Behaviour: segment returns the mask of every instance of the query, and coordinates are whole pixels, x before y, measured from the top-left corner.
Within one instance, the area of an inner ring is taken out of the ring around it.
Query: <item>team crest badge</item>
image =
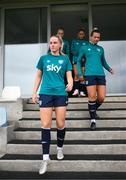
[[[63,60],[59,60],[59,62],[58,60],[59,64],[63,64]]]
[[[50,60],[47,60],[47,63],[50,63]]]
[[[88,85],[88,81],[86,81],[85,84]]]
[[[41,107],[42,104],[42,100],[39,100],[39,104]]]

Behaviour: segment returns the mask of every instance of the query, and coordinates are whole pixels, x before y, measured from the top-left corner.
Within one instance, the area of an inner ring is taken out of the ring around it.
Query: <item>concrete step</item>
[[[76,160],[67,161],[69,160],[58,161],[56,160],[51,160],[51,161],[48,167],[48,172],[57,172],[62,170],[64,172],[69,172],[73,171],[80,172],[117,172],[126,172],[126,161],[115,161],[97,160]],[[0,160],[0,167],[1,171],[22,171],[26,172],[27,171],[38,172],[40,166],[41,160]]]
[[[112,110],[110,111],[98,111],[98,115],[102,118],[126,118],[126,111],[124,110]],[[66,118],[74,117],[75,118],[89,118],[89,112],[87,111],[67,111],[66,114]],[[35,118],[35,119],[40,117],[40,115],[39,111],[23,111],[23,117],[21,118],[31,118],[31,119]],[[53,113],[53,118],[55,117],[55,113]]]
[[[126,139],[126,130],[122,131],[118,130],[120,131],[112,130],[114,131],[109,130],[105,131],[107,130],[101,131],[91,131],[87,130],[85,131],[68,131],[67,130],[65,139],[68,140],[88,140],[86,139],[91,140],[107,140],[112,139],[110,140],[119,139]],[[16,139],[20,139],[24,140],[27,139],[32,140],[30,139],[36,140],[41,139],[41,131],[15,131],[14,134]],[[56,132],[51,132],[51,136],[52,140],[55,140],[56,138]]]
[[[116,103],[106,102],[107,103],[103,103],[101,107],[98,109],[111,110],[116,110],[114,109],[121,110],[125,110],[126,108],[126,102],[120,102]],[[67,110],[86,110],[88,109],[88,105],[89,104],[85,103],[81,102],[83,103],[69,103],[68,108],[67,106]],[[35,111],[39,110],[39,105],[37,104],[31,104],[25,103],[23,109],[26,110],[31,110]]]
[[[68,154],[72,155],[79,154],[88,155],[86,154],[95,155],[103,155],[107,154],[116,155],[126,155],[126,143],[124,144],[64,144],[63,150],[64,152],[64,154]],[[42,152],[42,145],[40,144],[7,144],[7,154],[41,154]],[[56,144],[51,144],[50,152],[51,156],[52,154],[56,154]]]
[[[126,96],[106,96],[105,98],[105,102],[126,102]],[[88,102],[88,98],[86,97],[69,97],[69,103],[78,102]],[[31,98],[29,99],[24,99],[24,103],[32,103],[32,99]]]
[[[33,179],[33,177],[40,179],[45,179],[49,176],[49,179],[57,179],[59,174],[59,179],[69,179],[67,175],[69,175],[70,179],[80,179],[85,178],[90,179],[106,179],[113,179],[122,178],[126,179],[126,110],[126,96],[121,97],[106,97],[105,102],[101,107],[98,112],[100,119],[97,119],[97,127],[96,131],[90,131],[90,125],[88,109],[87,105],[88,99],[86,98],[69,98],[69,102],[66,118],[66,125],[67,129],[65,141],[63,151],[64,149],[65,158],[62,162],[56,160],[56,142],[57,144],[55,115],[53,114],[52,128],[51,135],[51,145],[50,149],[51,159],[52,159],[49,165],[48,173],[42,176],[38,176],[38,172],[42,158],[41,130],[40,118],[38,105],[32,104],[31,100],[24,99],[24,107],[23,118],[18,122],[16,127],[20,127],[14,131],[14,137],[16,138],[8,142],[7,147],[7,154],[0,158],[0,178],[4,177],[5,180],[4,172],[9,174],[11,178],[11,172],[14,176],[14,180],[16,177],[21,178],[21,174],[27,174],[28,179]]]
[[[89,155],[85,154],[87,155],[83,154],[75,154],[73,155],[69,154],[65,154],[63,161],[64,160],[70,160],[68,161],[75,160],[106,160],[110,161],[114,160],[112,161],[118,160],[125,161],[126,159],[126,155],[120,155],[122,154],[117,155],[116,153],[116,155],[110,154],[87,154]],[[35,155],[31,154],[8,154],[4,155],[1,159],[2,160],[42,160],[42,154],[33,154]],[[55,154],[51,155],[50,154],[50,159],[53,160],[57,160],[57,155]]]
[[[62,180],[71,179],[77,179],[75,180],[84,179],[91,179],[96,180],[100,179],[108,180],[112,179],[117,180],[126,179],[126,172],[94,172],[78,172],[74,171],[64,172],[61,170],[62,171],[54,172],[48,172],[41,176],[38,172],[29,172],[11,171],[4,171],[0,172],[0,175],[1,179],[45,179],[43,180],[49,179],[47,180],[51,179],[55,180],[56,179],[64,179]]]
[[[102,128],[98,127],[100,128],[96,127],[98,128],[94,131],[126,131],[126,127],[108,127],[104,128],[106,127],[100,127]],[[32,132],[36,131],[41,132],[41,127],[37,128],[33,128],[35,127],[31,128],[17,128],[13,131],[18,132],[23,132],[26,131],[24,132],[28,131]],[[77,128],[75,127],[73,128],[69,127],[71,128],[67,128],[67,132],[74,132],[81,131],[79,132],[89,131],[90,130],[91,131],[89,127],[85,128],[87,127],[83,127]],[[51,132],[56,132],[57,130],[57,128],[51,128]]]
[[[119,128],[122,127],[126,127],[126,122],[125,118],[124,120],[117,120],[119,119],[113,120],[109,119],[107,120],[103,120],[99,119],[98,121],[97,119],[97,128],[100,128],[105,127],[103,128],[109,127],[107,128],[115,127]],[[66,120],[66,127],[69,128],[89,128],[90,124],[90,120]],[[22,120],[18,122],[18,127],[23,128],[39,128],[41,127],[41,123],[40,121],[32,120],[33,121],[29,120]],[[56,128],[56,123],[53,119],[52,124],[52,128]]]
[[[105,102],[126,102],[126,96],[106,96],[105,98]],[[76,97],[78,98],[74,97],[70,97],[69,100],[69,102],[73,103],[74,102],[88,102],[88,98],[86,97]]]

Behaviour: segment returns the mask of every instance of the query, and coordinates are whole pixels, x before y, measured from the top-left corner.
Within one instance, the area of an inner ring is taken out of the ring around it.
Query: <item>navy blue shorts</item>
[[[56,107],[67,106],[68,104],[68,96],[62,95],[64,96],[58,95],[60,96],[56,95],[58,96],[54,95],[50,95],[40,94],[39,97],[39,105],[40,109],[42,107]]]
[[[85,82],[86,86],[99,85],[106,85],[106,81],[105,76],[85,76],[85,80],[86,84]]]

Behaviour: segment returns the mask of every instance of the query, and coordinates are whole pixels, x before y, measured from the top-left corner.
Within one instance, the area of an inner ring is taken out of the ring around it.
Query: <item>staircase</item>
[[[90,131],[90,126],[89,115],[87,107],[87,98],[69,98],[69,103],[67,112],[66,117],[66,125],[67,129],[64,147],[64,152],[65,156],[64,160],[60,161],[56,160],[56,135],[55,114],[53,114],[53,119],[51,135],[52,140],[51,149],[51,158],[52,160],[49,166],[49,169],[47,173],[43,175],[38,174],[39,167],[42,159],[41,150],[41,134],[39,113],[39,109],[38,105],[32,104],[31,100],[24,99],[24,103],[23,118],[19,120],[18,124],[18,128],[15,129],[14,132],[15,139],[11,140],[7,145],[7,154],[0,158],[0,179],[59,179],[126,179],[126,97],[106,97],[105,103],[100,107],[97,113],[100,117],[97,121],[97,129],[94,131]]]

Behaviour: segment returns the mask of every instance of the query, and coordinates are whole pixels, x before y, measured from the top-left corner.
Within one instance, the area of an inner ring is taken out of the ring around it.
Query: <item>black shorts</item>
[[[40,94],[39,97],[39,105],[40,109],[42,107],[56,107],[67,106],[68,104],[68,96],[62,95],[56,95],[58,96],[54,95],[50,95]]]
[[[106,81],[105,76],[85,76],[85,82],[86,86],[99,85],[106,85]]]

